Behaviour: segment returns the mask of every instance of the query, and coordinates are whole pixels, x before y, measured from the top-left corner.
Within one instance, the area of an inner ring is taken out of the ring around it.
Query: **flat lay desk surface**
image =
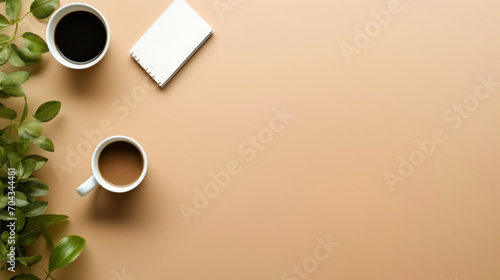
[[[53,274],[56,279],[88,280],[211,279],[225,280],[286,279],[392,280],[500,279],[500,231],[500,95],[500,3],[488,0],[466,1],[407,1],[375,0],[345,1],[187,0],[190,5],[214,28],[214,34],[163,90],[158,88],[128,55],[130,48],[172,1],[87,1],[103,13],[111,27],[111,44],[107,56],[95,67],[81,71],[67,70],[46,53],[42,63],[29,69],[34,73],[25,86],[32,109],[46,100],[61,100],[63,109],[57,119],[45,125],[42,132],[53,140],[56,151],[38,175],[51,186],[48,213],[68,214],[71,218],[51,229],[56,240],[68,234],[79,234],[87,239],[85,251],[74,264]],[[99,189],[82,198],[74,190],[91,175],[91,152],[99,140],[115,134],[127,135],[139,141],[148,153],[149,167],[145,182],[132,192],[120,195]],[[43,35],[46,24],[34,22],[32,29]],[[11,66],[2,66],[2,71],[12,71]]]

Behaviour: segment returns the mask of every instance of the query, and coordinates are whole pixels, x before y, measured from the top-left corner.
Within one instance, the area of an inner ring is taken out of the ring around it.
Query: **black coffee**
[[[75,11],[64,16],[58,23],[55,29],[54,38],[57,47],[62,56],[71,61],[77,63],[86,63],[91,61],[98,57],[105,48],[107,38],[107,34],[105,26],[101,20],[95,15],[89,12],[83,11]]]

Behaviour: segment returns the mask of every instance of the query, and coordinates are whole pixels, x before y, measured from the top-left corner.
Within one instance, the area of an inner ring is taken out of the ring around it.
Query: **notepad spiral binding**
[[[130,55],[145,71],[152,80],[160,86],[161,86],[161,83],[155,80],[155,75],[152,75],[152,71],[150,70],[146,67],[140,62],[140,58],[138,58],[138,55],[132,52],[131,51]]]

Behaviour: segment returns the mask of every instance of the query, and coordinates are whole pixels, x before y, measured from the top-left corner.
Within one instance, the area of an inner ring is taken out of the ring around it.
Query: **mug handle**
[[[98,186],[98,183],[94,175],[93,175],[77,188],[77,191],[79,195],[83,197],[93,190],[95,188]]]

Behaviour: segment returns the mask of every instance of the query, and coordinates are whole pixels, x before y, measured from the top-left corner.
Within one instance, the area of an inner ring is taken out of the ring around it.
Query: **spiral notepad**
[[[160,87],[164,87],[167,83],[212,34],[213,30],[184,0],[175,0],[147,31],[131,49],[130,54],[136,61],[146,72]]]

